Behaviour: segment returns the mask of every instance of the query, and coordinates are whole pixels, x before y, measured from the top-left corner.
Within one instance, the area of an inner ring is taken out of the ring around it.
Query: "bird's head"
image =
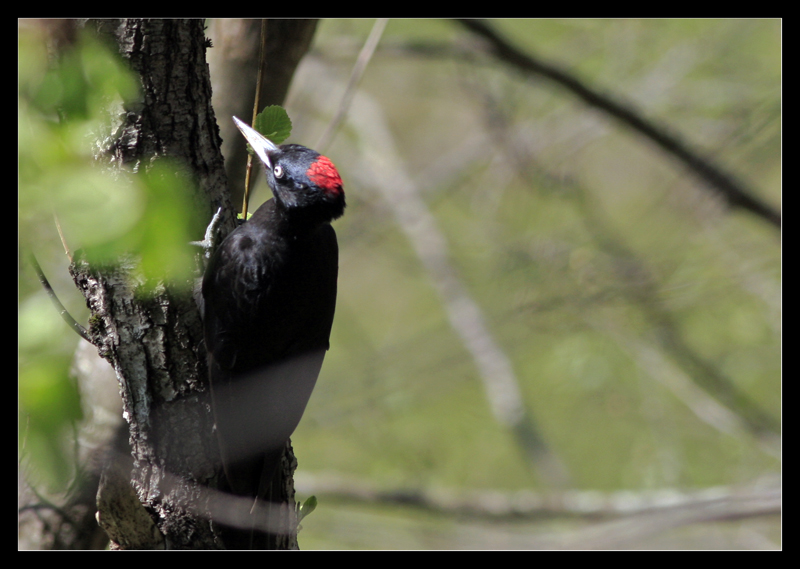
[[[276,200],[289,212],[310,214],[320,217],[322,221],[330,221],[339,217],[344,213],[345,199],[342,180],[334,164],[326,157],[304,146],[296,144],[276,145],[252,128],[237,118],[233,117],[235,123],[263,163],[265,167],[268,183]]]

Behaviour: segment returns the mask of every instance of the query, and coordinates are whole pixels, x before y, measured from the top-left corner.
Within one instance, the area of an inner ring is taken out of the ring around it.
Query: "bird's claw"
[[[203,248],[203,257],[205,262],[207,262],[216,247],[219,227],[222,219],[222,207],[220,207],[212,218],[206,229],[203,241],[192,241],[189,243]]]

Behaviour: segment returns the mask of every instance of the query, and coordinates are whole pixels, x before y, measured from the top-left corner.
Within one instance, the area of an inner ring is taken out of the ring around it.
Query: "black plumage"
[[[264,164],[273,198],[262,205],[247,222],[228,235],[211,256],[203,279],[204,329],[216,424],[227,484],[232,494],[256,500],[269,500],[270,484],[287,442],[299,422],[318,377],[329,342],[337,295],[338,243],[330,222],[343,214],[345,203],[341,179],[329,159],[303,146],[291,144],[278,147],[239,120],[235,121]]]

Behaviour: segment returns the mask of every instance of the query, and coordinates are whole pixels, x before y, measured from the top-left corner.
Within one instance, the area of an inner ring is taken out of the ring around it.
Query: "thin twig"
[[[47,293],[62,319],[77,333],[85,340],[90,343],[93,343],[87,330],[72,317],[60,301],[43,272],[35,256],[31,252],[30,260],[37,274],[38,279]]]
[[[321,153],[332,140],[344,119],[351,104],[357,86],[376,48],[388,22],[388,18],[379,18],[375,22],[369,35],[357,58],[335,116],[331,121],[316,146]]]
[[[262,18],[261,23],[261,39],[259,61],[259,68],[257,76],[257,81],[251,125],[255,125],[255,121],[259,110],[261,87],[264,64],[266,38],[267,20]],[[252,154],[248,153],[245,180],[245,186],[242,210],[242,220],[246,221],[247,217],[250,183],[252,168],[253,158]]]
[[[71,252],[67,244],[59,221],[57,216],[54,211],[53,215],[56,227],[61,241],[65,251],[65,253],[70,261],[71,262],[73,261],[73,257]]]

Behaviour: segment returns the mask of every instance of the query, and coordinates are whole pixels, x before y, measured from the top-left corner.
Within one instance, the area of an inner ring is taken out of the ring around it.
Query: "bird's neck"
[[[301,239],[311,236],[323,225],[330,222],[318,213],[304,208],[288,208],[284,206],[274,198],[272,198],[259,207],[248,222],[268,226],[275,235],[289,239]]]

